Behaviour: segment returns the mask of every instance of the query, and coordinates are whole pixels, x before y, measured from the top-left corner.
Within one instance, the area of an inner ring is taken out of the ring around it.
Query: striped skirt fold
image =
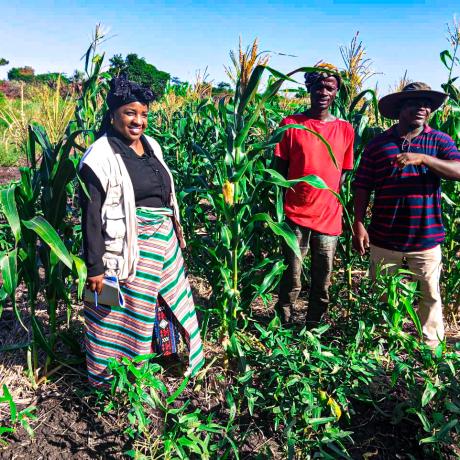
[[[204,356],[199,327],[190,286],[184,271],[184,262],[171,218],[171,211],[167,209],[137,208],[138,228],[138,239],[140,254],[135,277],[131,282],[121,284],[124,300],[124,307],[85,304],[86,346],[88,376],[90,383],[96,386],[107,386],[112,378],[106,369],[109,358],[135,357],[139,355],[152,353],[164,349],[176,352],[177,329],[183,334],[189,350],[189,373],[194,376],[204,364]]]

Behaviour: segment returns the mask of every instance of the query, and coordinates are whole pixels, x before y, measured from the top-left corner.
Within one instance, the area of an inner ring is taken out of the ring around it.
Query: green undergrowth
[[[2,390],[2,394],[0,394],[0,405],[8,407],[6,416],[0,419],[0,447],[8,446],[9,438],[15,433],[18,427],[22,427],[30,437],[34,437],[34,431],[31,425],[31,422],[37,419],[36,412],[37,409],[34,405],[20,410],[13,398],[7,386],[3,383]]]
[[[167,459],[177,458],[182,459],[196,458],[209,459],[218,457],[227,458],[238,457],[238,449],[232,438],[233,426],[230,419],[226,424],[218,423],[214,414],[192,406],[190,399],[184,399],[184,391],[189,383],[189,378],[184,378],[173,392],[169,390],[161,377],[162,366],[149,360],[156,355],[141,355],[133,360],[123,358],[121,362],[112,359],[108,367],[113,376],[110,394],[99,392],[99,398],[103,412],[117,412],[125,417],[125,434],[133,440],[134,448],[125,453],[129,456],[137,459],[158,458],[163,457]],[[234,406],[229,393],[229,402]]]
[[[134,447],[127,453],[135,458],[216,458],[243,458],[249,452],[257,458],[271,458],[277,453],[289,459],[329,458],[353,458],[359,406],[367,406],[385,417],[388,424],[410,426],[420,450],[415,456],[423,454],[427,458],[446,458],[446,452],[459,456],[452,448],[460,440],[460,347],[450,348],[443,342],[433,351],[418,338],[417,325],[410,319],[413,299],[416,294],[415,283],[406,282],[407,273],[402,270],[394,277],[381,276],[376,286],[367,285],[360,299],[356,299],[349,315],[341,324],[324,324],[315,329],[283,328],[276,317],[267,324],[251,321],[249,328],[232,336],[230,347],[233,356],[226,371],[225,398],[212,411],[206,411],[196,391],[201,385],[199,381],[176,380],[173,391],[165,385],[161,366],[148,360],[153,356],[144,356],[132,361],[112,362],[110,367],[114,376],[110,395],[104,395],[103,411],[115,411],[124,418],[125,432],[132,438]],[[253,440],[256,433],[263,433],[264,441],[256,449]],[[380,301],[384,293],[388,302]]]

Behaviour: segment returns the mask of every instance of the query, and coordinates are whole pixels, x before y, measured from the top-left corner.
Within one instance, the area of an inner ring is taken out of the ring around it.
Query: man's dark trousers
[[[282,248],[285,262],[288,266],[281,278],[279,289],[279,298],[277,306],[277,310],[283,324],[292,323],[292,311],[301,290],[301,281],[302,263],[310,247],[311,253],[311,283],[306,322],[307,326],[312,327],[316,326],[327,309],[329,301],[329,289],[333,263],[338,237],[319,233],[306,227],[301,226],[287,219],[285,219],[295,234],[300,248],[302,259],[298,258],[289,246],[283,241]]]

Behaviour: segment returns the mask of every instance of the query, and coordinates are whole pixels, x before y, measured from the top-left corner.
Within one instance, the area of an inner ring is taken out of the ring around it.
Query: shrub
[[[128,54],[124,60],[121,55],[114,55],[110,62],[111,66],[109,70],[110,73],[115,76],[126,71],[129,79],[151,88],[154,93],[161,95],[164,93],[166,85],[170,79],[170,74],[166,72],[158,70],[155,66],[146,62],[144,58],[140,58],[135,54]]]
[[[24,66],[26,67],[15,67],[9,70],[7,75],[9,80],[14,80],[27,82],[31,82],[34,80],[35,72],[33,68],[29,66]]]

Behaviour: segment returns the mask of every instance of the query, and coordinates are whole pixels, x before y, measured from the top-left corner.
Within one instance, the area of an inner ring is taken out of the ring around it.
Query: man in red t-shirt
[[[318,189],[302,182],[287,190],[284,201],[284,209],[287,221],[298,239],[302,260],[298,259],[293,251],[283,242],[283,253],[287,267],[281,278],[277,311],[284,325],[292,322],[292,310],[301,289],[301,277],[302,261],[310,247],[311,255],[311,283],[306,323],[310,327],[316,326],[327,309],[329,300],[328,292],[338,236],[342,229],[342,208],[336,196],[328,190]],[[305,74],[306,87],[310,94],[311,106],[306,112],[289,116],[282,121],[280,125],[300,124],[320,134],[330,145],[339,167],[335,166],[324,143],[317,136],[307,131],[294,128],[286,130],[281,141],[275,148],[275,169],[288,179],[295,179],[312,174],[321,177],[332,191],[338,192],[344,172],[353,168],[353,153],[354,133],[352,125],[333,116],[329,110],[334,100],[341,83],[340,76],[319,72]]]

